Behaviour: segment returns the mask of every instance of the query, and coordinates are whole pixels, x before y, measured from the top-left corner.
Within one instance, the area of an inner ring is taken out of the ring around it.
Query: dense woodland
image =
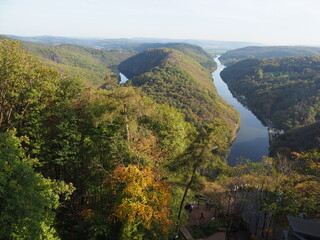
[[[304,151],[316,148],[320,149],[320,134],[319,130],[320,112],[320,57],[316,56],[304,57],[294,57],[263,59],[249,59],[238,62],[226,68],[221,75],[235,95],[240,96],[245,96],[245,103],[264,121],[269,118],[277,128],[286,130],[293,129],[274,141],[270,150],[273,154],[280,152],[286,155],[290,155],[291,151]]]
[[[320,120],[320,57],[312,56],[314,57],[294,57],[266,59],[250,59],[239,62],[225,69],[221,74],[223,78],[228,84],[232,91],[239,95],[245,95],[247,104],[259,115],[264,118],[271,119],[277,128],[288,129],[306,125]]]
[[[314,47],[292,46],[251,46],[247,47],[226,51],[228,52],[223,53],[219,59],[223,64],[228,66],[236,62],[247,59],[256,58],[274,58],[279,57],[302,56],[320,56],[320,48]]]
[[[252,199],[260,205],[252,214],[264,213],[270,217],[262,227],[257,226],[254,234],[261,238],[268,239],[277,236],[276,225],[284,222],[287,214],[296,215],[303,213],[306,218],[320,219],[320,184],[319,152],[295,154],[295,163],[279,158],[266,158],[264,162],[255,164],[249,163],[235,167],[229,167],[224,163],[225,152],[230,143],[230,126],[236,127],[235,122],[238,115],[216,95],[214,89],[209,83],[209,74],[197,61],[175,50],[159,49],[166,57],[166,61],[161,61],[146,72],[133,78],[132,85],[118,85],[110,74],[104,77],[104,88],[91,87],[86,84],[88,80],[45,65],[15,42],[5,40],[0,42],[0,224],[0,240],[37,239],[99,240],[116,239],[172,239],[177,233],[177,227],[186,223],[187,215],[183,208],[185,202],[194,201],[194,196],[200,194],[212,202],[230,229],[235,222],[225,206],[237,202],[242,206],[248,205],[246,194],[257,193],[257,197]],[[178,103],[177,97],[170,97],[168,87],[173,87],[171,80],[193,99],[205,99],[210,107],[209,113],[203,113],[202,102],[198,102],[198,109],[192,105],[188,113],[183,106],[175,108]],[[156,79],[166,82],[159,97],[142,86],[148,81],[142,82],[144,73],[146,80]],[[140,78],[141,88],[136,84]],[[238,190],[239,185],[247,187]]]
[[[311,149],[320,149],[320,121],[306,125],[305,126],[292,129],[289,130],[282,135],[281,135],[273,141],[270,147],[270,151],[273,156],[278,152],[285,155],[289,155],[293,152],[305,152]]]

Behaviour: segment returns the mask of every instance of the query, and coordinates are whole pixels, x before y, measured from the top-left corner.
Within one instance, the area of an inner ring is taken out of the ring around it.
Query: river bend
[[[229,90],[227,85],[220,76],[221,71],[226,67],[216,58],[214,59],[217,63],[217,68],[212,74],[214,81],[215,86],[220,96],[236,109],[240,114],[240,122],[241,120],[239,131],[237,132],[237,136],[231,147],[230,152],[228,156],[228,162],[230,166],[233,166],[241,163],[242,159],[248,158],[255,162],[260,162],[263,156],[268,156],[269,140],[268,131],[267,127],[262,124],[260,120],[247,108],[240,103],[232,94]]]

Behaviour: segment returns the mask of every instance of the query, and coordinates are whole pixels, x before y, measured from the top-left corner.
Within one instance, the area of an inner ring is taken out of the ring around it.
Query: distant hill
[[[128,50],[135,51],[140,48],[141,48],[140,44],[151,43],[163,44],[170,43],[185,43],[190,44],[197,45],[203,48],[212,50],[217,51],[227,51],[227,50],[239,48],[247,46],[257,46],[262,44],[256,43],[246,42],[224,41],[206,40],[184,39],[176,39],[154,38],[126,38],[112,39],[90,38],[70,38],[66,37],[44,36],[24,37],[20,36],[8,35],[9,37],[17,39],[24,41],[48,45],[54,45],[67,44],[83,46],[88,47],[118,50]]]
[[[200,122],[211,121],[215,119],[219,119],[227,122],[229,129],[235,133],[239,119],[238,113],[218,95],[212,81],[209,69],[201,65],[196,59],[186,55],[182,51],[166,48],[159,48],[155,49],[149,49],[126,60],[119,65],[119,70],[131,79],[133,85],[139,87],[158,102],[162,103],[166,102],[175,107],[182,110],[188,121],[196,125]]]
[[[265,118],[270,119],[278,128],[289,129],[306,125],[320,120],[320,56],[311,56],[309,57],[293,57],[266,59],[249,59],[238,62],[224,69],[221,74],[222,78],[226,82],[233,93],[237,95],[241,95],[245,96],[247,104],[260,118]]]
[[[230,65],[234,63],[245,59],[256,58],[272,58],[279,57],[302,56],[307,56],[320,55],[320,48],[313,47],[293,46],[251,46],[228,51],[220,56],[219,60],[225,65]]]
[[[297,152],[301,152],[310,150],[316,148],[320,150],[320,121],[298,128],[294,129],[288,131],[273,142],[270,151],[273,155],[277,152],[284,154],[288,154],[292,152],[292,151]]]
[[[185,43],[190,44],[197,45],[203,48],[207,51],[208,50],[213,50],[218,51],[216,50],[226,51],[232,49],[236,49],[248,46],[259,46],[263,45],[261,43],[251,42],[226,41],[210,40],[185,39],[167,39],[155,38],[157,39],[149,38],[134,38],[131,40],[137,40],[146,43],[178,43]]]
[[[120,63],[127,58],[133,56],[137,52],[127,51],[109,50],[97,49],[65,44],[61,45],[49,46],[21,41],[21,45],[33,55],[37,56],[44,64],[55,68],[63,72],[75,75],[79,75],[90,84],[99,85],[104,82],[103,78],[106,71],[111,71],[117,73],[118,69],[117,68]],[[4,39],[15,40],[5,36],[0,36],[0,40]]]

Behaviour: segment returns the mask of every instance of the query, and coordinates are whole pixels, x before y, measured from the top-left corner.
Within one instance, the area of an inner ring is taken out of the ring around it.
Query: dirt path
[[[230,239],[233,240],[249,240],[250,238],[249,239],[249,234],[245,231],[240,231],[236,232],[234,236]],[[203,239],[204,240],[224,240],[226,239],[225,232],[220,232],[216,233],[210,236]]]
[[[191,212],[189,221],[187,225],[188,226],[190,226],[197,225],[197,226],[205,224],[211,220],[214,217],[215,213],[214,209],[206,207],[206,205],[200,204],[199,207],[197,203],[196,205],[195,203],[193,211]],[[203,216],[203,217],[200,216],[204,215]]]
[[[188,223],[185,227],[192,226],[198,226],[203,225],[207,223],[212,220],[216,216],[216,212],[214,208],[210,208],[203,204],[197,205],[199,204],[194,204],[194,208],[190,215],[190,217]],[[231,239],[232,240],[249,240],[249,236],[248,232],[244,231],[237,231]],[[217,233],[202,239],[197,239],[200,240],[225,240],[225,232],[217,232]]]

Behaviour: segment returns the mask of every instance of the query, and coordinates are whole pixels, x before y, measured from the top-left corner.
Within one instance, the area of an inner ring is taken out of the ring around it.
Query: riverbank
[[[238,95],[237,93],[229,91],[232,93],[233,97],[237,99],[243,106],[244,107],[250,111],[260,120],[262,124],[266,126],[268,130],[269,141],[270,143],[274,140],[281,136],[281,135],[285,133],[285,131],[281,129],[276,128],[274,124],[271,120],[264,117],[258,116],[260,115],[255,115],[255,111],[251,109],[248,105],[247,100],[246,102],[246,97],[242,95]]]

